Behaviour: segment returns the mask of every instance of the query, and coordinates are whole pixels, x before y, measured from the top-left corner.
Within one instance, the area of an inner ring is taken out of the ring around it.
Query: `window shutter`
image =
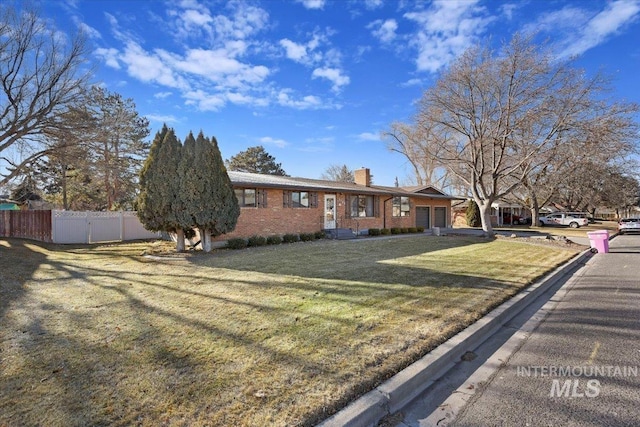
[[[309,195],[309,207],[312,208],[317,208],[318,206],[318,193],[316,192],[311,192]]]
[[[264,189],[258,189],[257,192],[257,206],[260,208],[266,208],[267,206],[267,191]]]
[[[350,218],[351,216],[351,199],[353,196],[347,194],[346,196],[345,194],[345,218]]]
[[[378,217],[380,216],[379,201],[379,196],[374,196],[373,204],[374,206],[374,217]]]
[[[286,208],[290,208],[291,206],[291,192],[289,191],[283,191],[283,207]]]

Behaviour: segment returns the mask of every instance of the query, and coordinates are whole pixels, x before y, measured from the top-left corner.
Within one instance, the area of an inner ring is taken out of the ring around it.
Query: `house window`
[[[309,193],[307,192],[293,192],[291,193],[292,201],[292,207],[297,208],[308,208],[309,206]]]
[[[283,207],[290,208],[317,208],[317,193],[313,192],[299,191],[283,191]]]
[[[376,216],[375,201],[376,200],[374,196],[364,195],[353,195],[350,199],[350,217],[372,217]]]
[[[237,198],[240,207],[267,207],[267,194],[266,190],[258,189],[235,189],[235,194]]]
[[[239,203],[239,207],[256,207],[256,189],[235,189],[235,193]]]
[[[410,201],[409,197],[398,196],[393,198],[392,213],[392,217],[402,217],[410,215]]]

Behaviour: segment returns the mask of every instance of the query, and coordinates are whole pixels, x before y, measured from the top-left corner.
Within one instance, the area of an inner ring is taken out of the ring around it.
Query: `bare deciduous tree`
[[[70,40],[64,38],[52,28],[48,28],[34,10],[17,10],[9,4],[0,5],[0,159],[4,161],[11,167],[11,171],[3,177],[0,183],[5,183],[20,173],[21,169],[48,153],[50,149],[42,137],[44,133],[56,125],[56,118],[66,112],[69,106],[78,102],[89,79],[90,71],[84,67],[85,59],[85,47],[84,38],[80,35],[73,36]],[[10,149],[19,147],[21,152],[17,158],[9,153]]]
[[[485,47],[474,47],[463,54],[422,97],[415,120],[415,135],[419,135],[426,156],[430,156],[466,184],[480,209],[483,229],[488,236],[494,236],[490,215],[492,203],[520,188],[532,173],[541,169],[563,149],[579,142],[592,140],[589,136],[596,128],[603,139],[608,136],[607,127],[599,123],[615,110],[600,100],[605,81],[600,75],[588,78],[570,62],[559,61],[543,48],[534,44],[531,38],[516,34],[498,55]]]
[[[355,182],[354,172],[346,166],[348,165],[341,165],[333,164],[328,167],[325,172],[321,174],[321,179],[332,181],[352,183]]]
[[[399,153],[407,159],[413,169],[415,182],[418,186],[429,185],[444,189],[455,186],[455,178],[451,176],[447,168],[438,162],[438,156],[429,154],[430,151],[437,153],[440,147],[436,146],[432,146],[427,149],[426,144],[429,144],[428,129],[417,128],[408,124],[399,122],[395,122],[391,124],[391,129],[382,133],[382,139],[387,141],[387,147],[390,151]]]

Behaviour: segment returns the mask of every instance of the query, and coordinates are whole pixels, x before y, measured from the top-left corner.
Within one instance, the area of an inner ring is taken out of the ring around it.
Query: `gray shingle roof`
[[[251,187],[272,188],[278,188],[295,190],[322,191],[395,196],[405,196],[446,199],[457,199],[459,198],[447,195],[416,193],[400,187],[390,187],[373,185],[369,187],[360,184],[295,177],[268,175],[244,172],[227,171],[233,185],[240,187],[247,186]]]

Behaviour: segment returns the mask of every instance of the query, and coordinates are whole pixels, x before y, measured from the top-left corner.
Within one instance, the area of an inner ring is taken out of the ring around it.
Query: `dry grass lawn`
[[[0,426],[118,426],[141,425],[230,426],[313,425],[412,362],[551,269],[575,255],[578,249],[532,245],[507,239],[489,241],[476,237],[410,237],[354,241],[324,241],[190,255],[176,260],[151,260],[140,255],[163,243],[143,243],[66,247],[16,240],[0,240]]]

